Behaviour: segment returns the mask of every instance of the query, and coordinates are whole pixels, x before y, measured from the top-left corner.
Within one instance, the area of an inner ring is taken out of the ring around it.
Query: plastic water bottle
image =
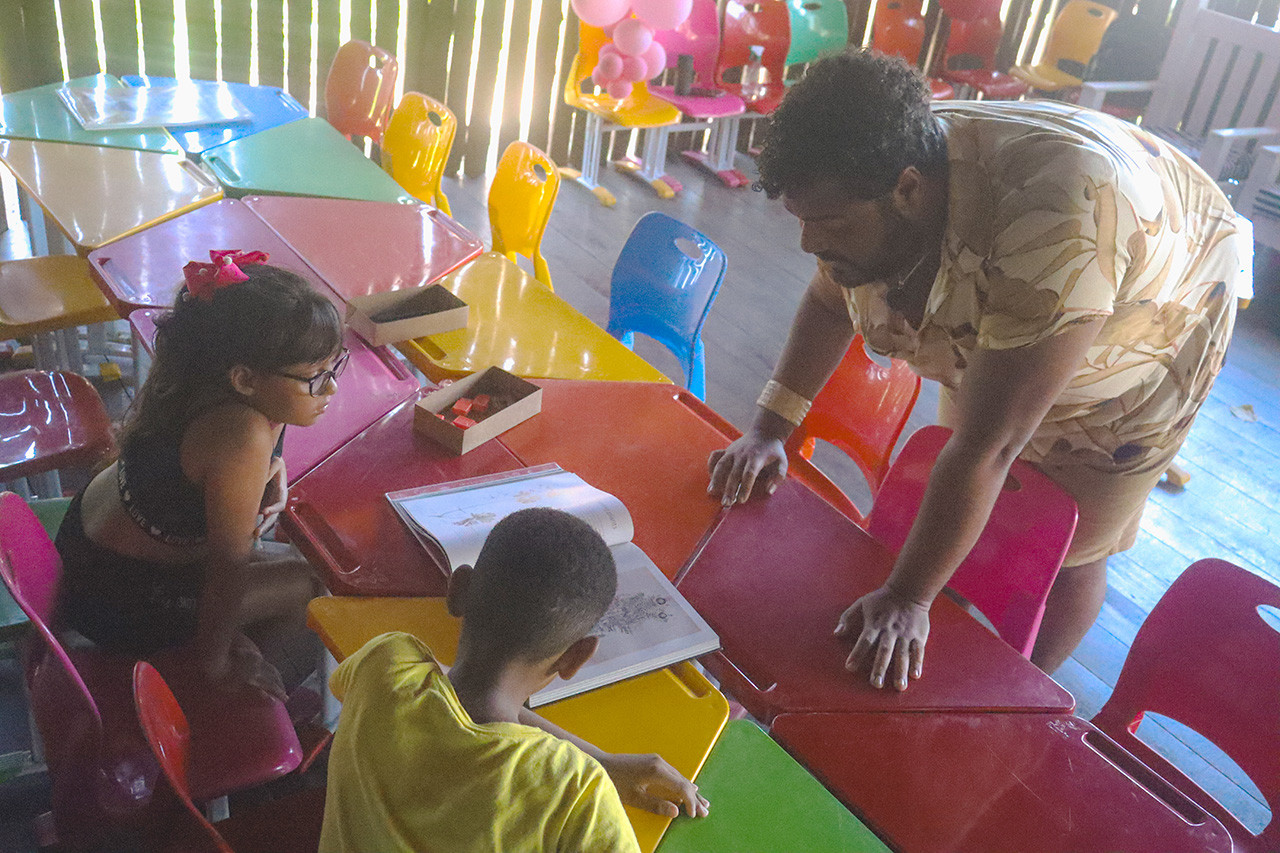
[[[742,96],[745,101],[752,102],[763,98],[767,91],[767,72],[764,66],[763,58],[764,48],[760,45],[753,45],[749,47],[750,57],[742,72]]]

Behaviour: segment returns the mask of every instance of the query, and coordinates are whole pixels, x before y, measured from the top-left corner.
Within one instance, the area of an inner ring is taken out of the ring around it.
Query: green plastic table
[[[700,791],[711,803],[709,816],[697,820],[683,816],[673,821],[657,849],[657,853],[815,853],[889,853],[889,848],[752,721],[738,719],[727,724],[696,780]]]
[[[410,203],[416,201],[378,166],[368,159],[325,120],[312,117],[285,124],[205,150],[201,155],[201,160],[223,185],[227,196],[236,198],[248,195],[295,195]]]
[[[58,97],[57,90],[65,86],[100,86],[108,89],[125,85],[117,78],[106,74],[97,74],[7,94],[0,98],[0,138],[24,139],[72,143],[169,153],[183,153],[175,137],[162,128],[94,131],[84,130]]]

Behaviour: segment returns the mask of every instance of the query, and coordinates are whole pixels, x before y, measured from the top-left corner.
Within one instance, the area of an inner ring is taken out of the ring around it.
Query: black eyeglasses
[[[340,352],[332,368],[321,371],[310,377],[304,377],[275,370],[276,375],[302,382],[307,383],[309,394],[314,397],[322,396],[330,381],[336,383],[337,379],[344,370],[348,362],[350,353],[344,346]]]

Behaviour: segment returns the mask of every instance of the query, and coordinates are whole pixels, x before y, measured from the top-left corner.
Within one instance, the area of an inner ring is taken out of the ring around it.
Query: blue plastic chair
[[[658,212],[650,212],[639,220],[626,241],[612,272],[607,331],[628,347],[633,347],[634,332],[645,334],[667,347],[680,361],[689,391],[700,399],[705,398],[705,364],[701,330],[725,275],[727,261],[723,251],[704,235],[674,218]]]

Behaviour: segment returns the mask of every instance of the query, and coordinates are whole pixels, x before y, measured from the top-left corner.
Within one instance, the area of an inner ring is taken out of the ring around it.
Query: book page
[[[629,541],[634,532],[631,518],[625,507],[616,497],[589,485],[576,475],[556,468],[542,473],[513,472],[514,477],[487,481],[478,485],[409,496],[392,493],[387,497],[416,534],[424,534],[441,548],[449,564],[449,571],[460,565],[473,565],[488,534],[500,520],[518,510],[534,507],[546,507],[564,510],[582,519],[594,528],[610,547]]]
[[[720,647],[715,633],[637,545],[627,542],[612,548],[618,572],[618,589],[613,603],[592,631],[600,640],[596,653],[572,679],[556,681],[530,698],[530,707],[534,707],[707,653]]]

